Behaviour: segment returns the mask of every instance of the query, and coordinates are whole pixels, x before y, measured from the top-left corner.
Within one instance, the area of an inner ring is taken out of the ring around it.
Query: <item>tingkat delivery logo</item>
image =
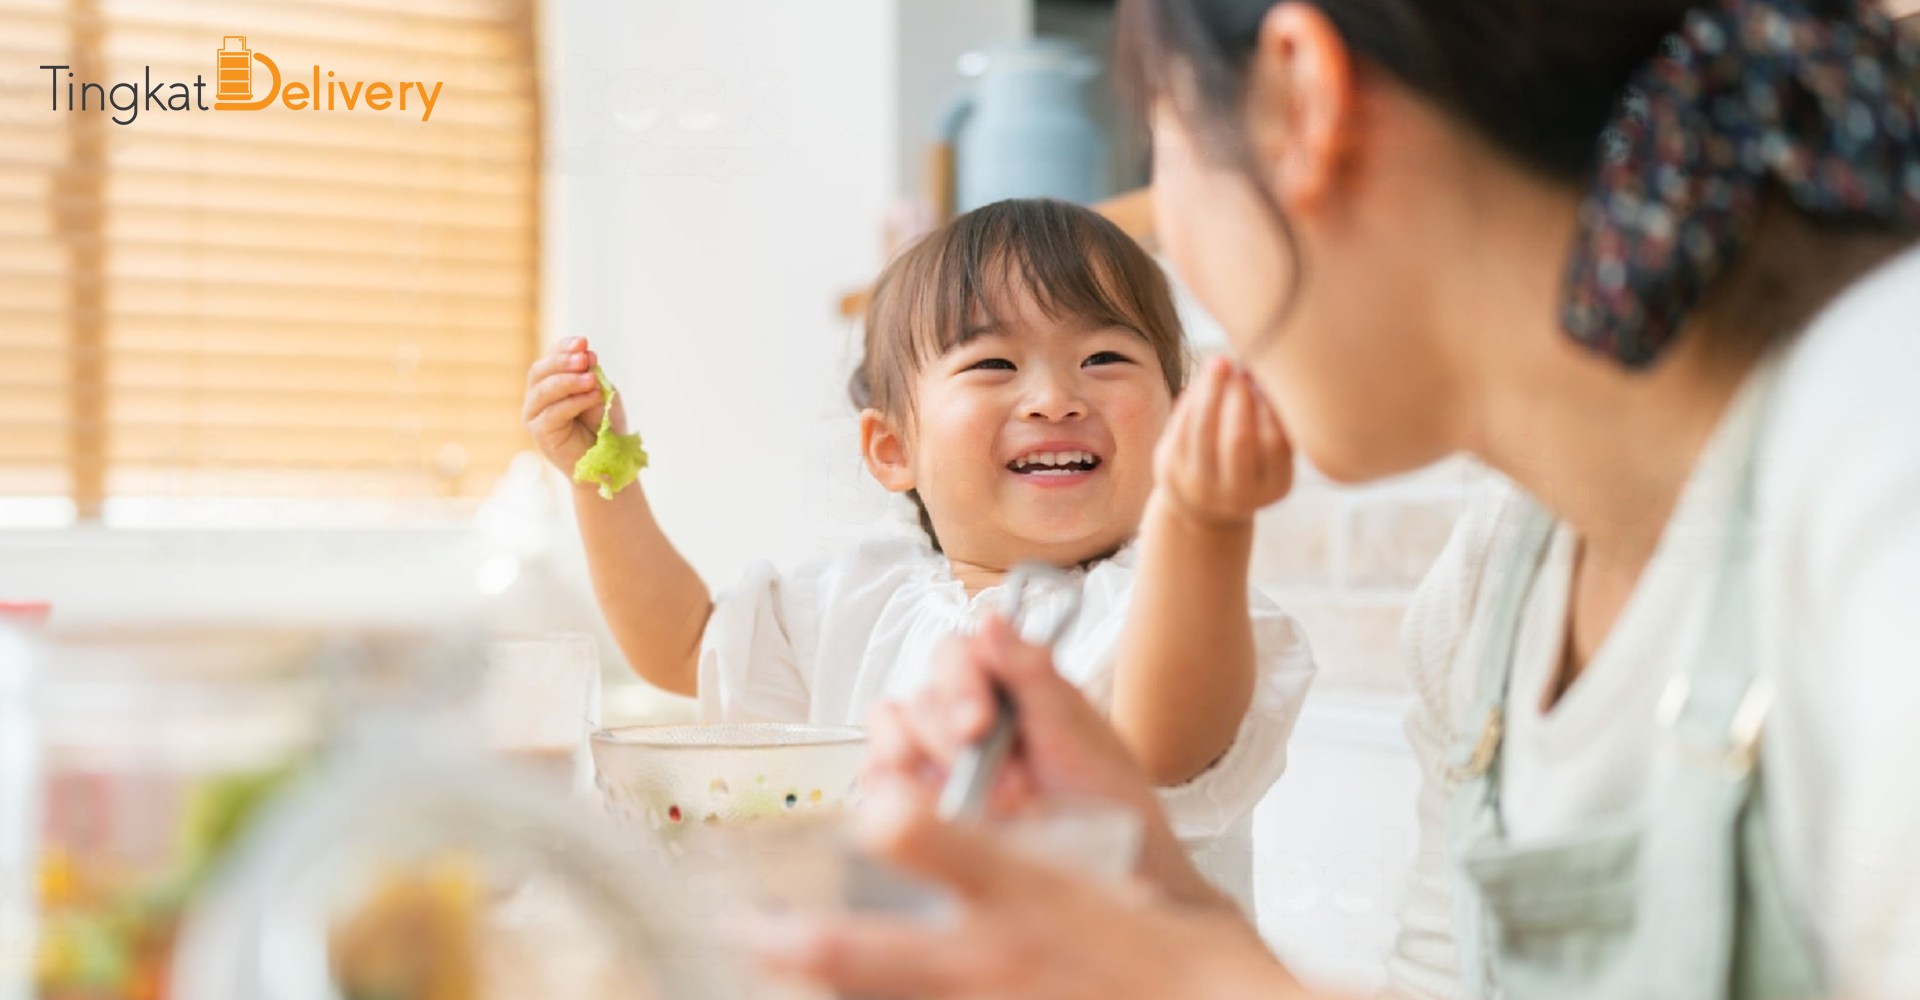
[[[335,72],[313,64],[310,84],[304,79],[283,80],[279,66],[264,53],[249,49],[246,36],[225,36],[215,54],[215,102],[209,107],[205,101],[205,80],[197,74],[193,83],[153,81],[151,67],[145,67],[144,84],[129,82],[111,84],[75,81],[68,65],[41,65],[52,73],[52,109],[61,110],[62,82],[65,82],[66,111],[114,111],[114,123],[131,124],[142,111],[258,111],[279,103],[291,111],[418,111],[422,122],[428,121],[441,94],[443,80],[429,84],[416,81],[350,81],[335,78]],[[120,100],[123,88],[128,100]]]

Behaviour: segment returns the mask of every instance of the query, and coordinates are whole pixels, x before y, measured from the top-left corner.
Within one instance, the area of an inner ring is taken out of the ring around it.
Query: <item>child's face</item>
[[[894,490],[918,489],[946,555],[960,562],[1002,568],[1033,558],[1063,565],[1087,560],[1121,546],[1136,533],[1152,488],[1152,454],[1173,405],[1167,379],[1152,347],[1126,328],[1102,328],[1072,317],[1050,318],[1024,293],[995,306],[1003,326],[982,333],[928,363],[917,379],[915,424],[896,437],[899,452],[894,463],[876,461],[875,434],[867,434],[869,464],[883,484]]]

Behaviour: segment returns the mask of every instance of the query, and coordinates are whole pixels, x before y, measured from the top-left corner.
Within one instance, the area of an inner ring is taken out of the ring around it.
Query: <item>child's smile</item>
[[[1027,478],[1030,485],[1045,488],[1061,488],[1082,484],[1091,479],[1102,463],[1100,455],[1076,441],[1054,440],[1039,443],[1022,451],[1007,467],[1012,474]]]

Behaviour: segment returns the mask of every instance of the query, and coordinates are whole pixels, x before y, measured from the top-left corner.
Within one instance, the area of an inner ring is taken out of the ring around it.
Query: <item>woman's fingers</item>
[[[964,967],[969,957],[958,953],[951,935],[933,927],[897,918],[819,918],[789,917],[760,922],[748,932],[747,943],[760,969],[776,977],[833,984],[842,996],[946,997],[955,995],[967,980]]]
[[[869,714],[867,730],[868,750],[863,770],[862,784],[871,790],[886,784],[899,783],[922,785],[937,781],[940,770],[938,763],[918,737],[917,730],[909,721],[902,706],[887,701],[878,705]]]
[[[1008,852],[984,827],[943,822],[923,803],[896,797],[870,801],[856,816],[855,835],[862,848],[874,856],[905,871],[950,888],[964,897],[977,898],[992,895],[1010,880],[1028,891],[1037,890],[1051,873]]]
[[[992,725],[995,711],[995,699],[989,677],[963,647],[937,663],[932,686],[935,694],[944,704],[949,737],[956,745],[973,743],[985,737]]]
[[[1050,652],[1044,647],[1026,642],[1005,618],[993,614],[987,618],[974,638],[964,646],[969,661],[984,678],[997,681],[1006,687],[1016,703],[1024,708],[1031,703],[1044,707],[1056,706],[1065,693],[1079,699],[1079,692],[1056,672]]]

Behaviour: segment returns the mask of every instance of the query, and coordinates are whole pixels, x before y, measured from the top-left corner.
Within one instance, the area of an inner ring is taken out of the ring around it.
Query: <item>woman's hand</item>
[[[858,825],[865,847],[892,863],[953,890],[959,904],[951,918],[934,923],[876,916],[783,917],[757,926],[748,941],[763,969],[776,977],[804,979],[857,996],[906,996],[944,1000],[1271,1000],[1294,995],[1298,987],[1245,922],[1231,911],[1171,907],[1142,885],[1113,890],[1076,873],[1037,864],[1007,850],[982,830],[943,824],[910,795],[873,802]]]
[[[568,338],[557,342],[550,353],[536,360],[528,372],[528,387],[523,408],[523,419],[541,455],[570,477],[579,459],[595,442],[601,414],[601,393],[592,370],[598,359],[584,338]],[[620,394],[614,395],[610,430],[617,434],[626,434],[626,422]]]
[[[1278,417],[1249,374],[1238,370],[1224,358],[1214,358],[1179,401],[1155,452],[1155,488],[1173,511],[1200,524],[1228,528],[1248,527],[1259,510],[1283,499],[1292,488],[1293,451]]]
[[[1073,685],[1057,674],[1047,649],[1024,642],[1004,619],[992,616],[975,636],[950,642],[936,655],[933,678],[921,695],[906,703],[882,703],[868,718],[869,754],[862,783],[871,790],[903,785],[928,798],[936,794],[957,754],[983,737],[994,717],[993,683],[1005,688],[1019,707],[1017,741],[991,793],[989,808],[995,815],[1011,814],[1036,797],[1064,796],[1093,798],[1128,806],[1142,818],[1145,832],[1139,874],[1164,894],[1187,903],[1233,909],[1191,865],[1161,810],[1151,780],[1108,722]]]

